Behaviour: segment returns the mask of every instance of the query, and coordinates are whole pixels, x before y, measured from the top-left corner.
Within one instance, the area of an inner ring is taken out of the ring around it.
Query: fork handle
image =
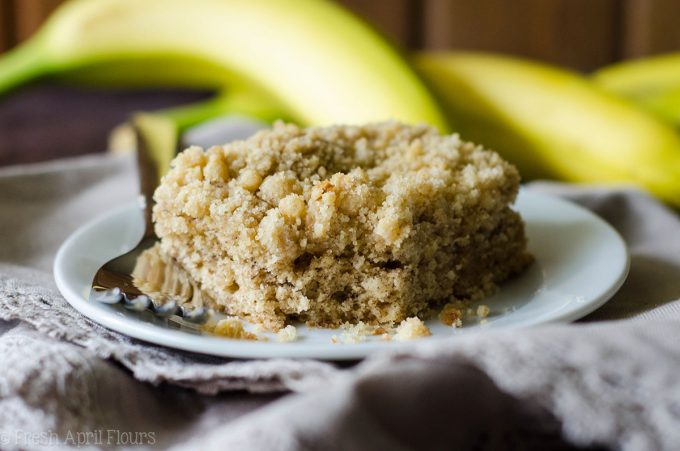
[[[160,182],[160,178],[169,168],[169,162],[176,154],[178,149],[179,134],[176,127],[170,127],[165,123],[158,127],[155,121],[144,120],[146,115],[138,114],[133,116],[132,123],[134,131],[137,150],[137,166],[140,191],[145,200],[144,215],[145,227],[144,238],[155,237],[152,219],[152,210],[154,203],[153,194]]]

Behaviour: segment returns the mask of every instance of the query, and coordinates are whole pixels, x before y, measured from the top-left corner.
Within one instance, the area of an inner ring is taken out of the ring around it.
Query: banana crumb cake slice
[[[162,256],[172,259],[198,283],[216,309],[278,330],[292,320],[301,320],[312,326],[335,327],[345,323],[394,324],[412,316],[428,317],[434,308],[452,301],[477,300],[494,292],[498,283],[523,270],[532,259],[527,252],[523,224],[518,214],[509,208],[518,193],[519,177],[517,170],[493,152],[460,140],[457,135],[439,135],[433,128],[390,123],[305,129],[280,122],[248,139],[204,150],[192,146],[177,156],[155,193],[154,219]]]

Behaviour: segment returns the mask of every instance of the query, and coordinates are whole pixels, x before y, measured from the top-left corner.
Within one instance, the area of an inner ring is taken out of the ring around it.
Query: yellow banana
[[[60,7],[33,39],[0,59],[0,93],[41,75],[56,74],[111,61],[152,58],[196,58],[224,70],[224,85],[237,90],[261,91],[301,124],[356,123],[394,118],[407,122],[428,122],[446,131],[447,125],[436,103],[419,79],[397,52],[369,27],[334,3],[320,0],[86,0],[73,0]],[[190,66],[183,77],[191,77]]]
[[[680,139],[671,127],[625,101],[598,89],[581,76],[557,68],[508,57],[471,53],[419,54],[416,65],[443,103],[444,109],[463,136],[489,146],[517,164],[525,177],[552,177],[579,182],[631,183],[642,187],[675,206],[680,206]]]
[[[669,122],[677,128],[680,128],[680,84],[677,87],[668,89],[668,90],[637,100],[641,105],[645,107],[651,112],[657,115],[661,118]]]
[[[592,76],[593,81],[604,89],[615,94],[628,98],[643,106],[660,117],[671,122],[676,126],[680,126],[680,52],[622,62],[605,67],[595,72]]]

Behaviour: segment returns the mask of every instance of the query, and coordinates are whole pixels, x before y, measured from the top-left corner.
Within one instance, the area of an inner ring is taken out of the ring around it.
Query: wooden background
[[[405,48],[416,49],[472,49],[496,51],[540,59],[580,70],[587,71],[617,60],[680,49],[680,0],[339,0],[344,4],[375,25]],[[0,51],[6,50],[32,34],[45,18],[62,0],[0,0]]]

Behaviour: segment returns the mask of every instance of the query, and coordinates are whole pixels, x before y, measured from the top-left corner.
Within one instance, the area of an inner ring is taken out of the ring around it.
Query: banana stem
[[[218,96],[208,100],[190,105],[170,108],[157,111],[155,113],[166,118],[175,124],[179,132],[183,131],[206,120],[229,113],[226,103],[226,99],[220,96]]]
[[[38,40],[30,40],[5,54],[0,60],[0,95],[4,94],[17,86],[24,84],[41,76],[45,75],[48,64]]]
[[[210,119],[229,114],[240,114],[252,117],[267,122],[272,122],[277,119],[291,120],[290,116],[274,102],[260,94],[251,92],[232,92],[222,93],[209,100],[190,105],[161,110],[156,113],[172,121],[180,133],[193,126]]]

